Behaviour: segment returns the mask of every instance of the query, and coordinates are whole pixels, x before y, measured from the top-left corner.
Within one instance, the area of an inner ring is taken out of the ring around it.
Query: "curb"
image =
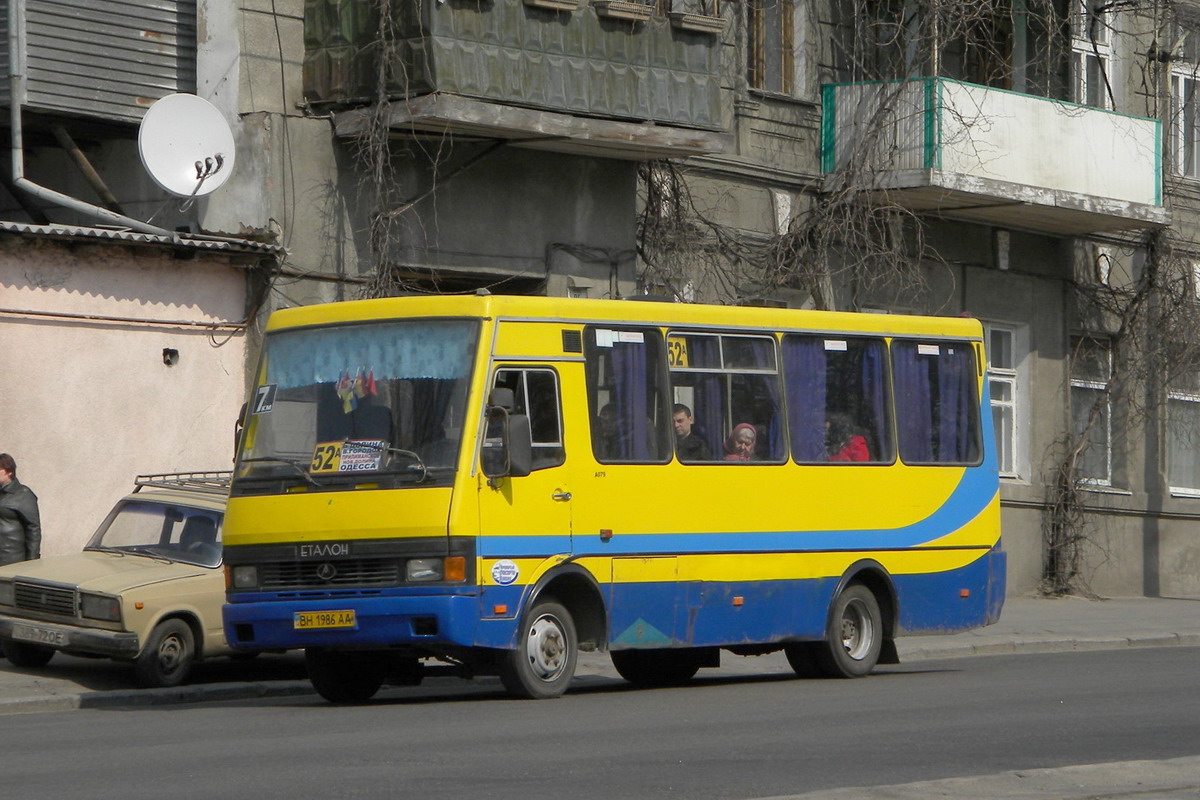
[[[16,699],[0,700],[0,716],[10,714],[122,707],[148,707],[205,702],[308,695],[316,695],[309,681],[266,681],[200,685],[160,689],[136,689],[81,693],[77,695],[48,695]]]

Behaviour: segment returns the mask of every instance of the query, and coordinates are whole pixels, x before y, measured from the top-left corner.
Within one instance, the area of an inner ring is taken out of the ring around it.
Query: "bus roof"
[[[749,328],[775,330],[805,330],[871,333],[881,335],[928,335],[979,338],[983,330],[978,320],[967,317],[943,317],[820,311],[764,307],[732,306],[646,301],[584,299],[509,295],[433,295],[386,298],[311,305],[279,310],[272,314],[267,326],[268,332],[289,328],[419,317],[522,319],[577,323],[642,324],[646,325]]]

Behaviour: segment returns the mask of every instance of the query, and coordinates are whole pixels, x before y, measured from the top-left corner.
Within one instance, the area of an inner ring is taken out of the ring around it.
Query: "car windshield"
[[[315,489],[360,480],[365,473],[383,479],[377,486],[412,485],[450,481],[458,459],[470,376],[478,334],[478,322],[458,320],[412,320],[288,330],[270,334],[265,342],[262,381],[249,405],[243,447],[236,474],[237,480],[267,479],[284,484],[304,483]]]
[[[221,526],[222,516],[219,512],[147,500],[128,500],[118,505],[92,537],[85,549],[103,551],[121,555],[136,555],[213,567],[221,564]]]

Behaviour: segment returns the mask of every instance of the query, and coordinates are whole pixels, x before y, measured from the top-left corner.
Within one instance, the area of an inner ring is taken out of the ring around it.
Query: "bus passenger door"
[[[515,561],[524,558],[540,558],[572,552],[572,489],[563,441],[560,369],[571,365],[536,366],[522,365],[497,365],[490,385],[513,390],[514,413],[529,416],[532,439],[532,470],[529,475],[502,479],[492,486],[480,476],[480,533],[479,554],[484,559],[507,559]]]

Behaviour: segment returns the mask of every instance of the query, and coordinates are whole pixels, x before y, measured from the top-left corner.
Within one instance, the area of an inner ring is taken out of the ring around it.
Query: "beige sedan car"
[[[229,486],[228,471],[138,476],[133,492],[119,501],[80,554],[47,558],[0,567],[0,644],[13,666],[32,668],[45,666],[57,651],[77,655],[104,656],[132,663],[139,685],[161,687],[183,684],[195,662],[211,656],[232,654],[223,634],[221,611],[224,595],[220,534]]]

